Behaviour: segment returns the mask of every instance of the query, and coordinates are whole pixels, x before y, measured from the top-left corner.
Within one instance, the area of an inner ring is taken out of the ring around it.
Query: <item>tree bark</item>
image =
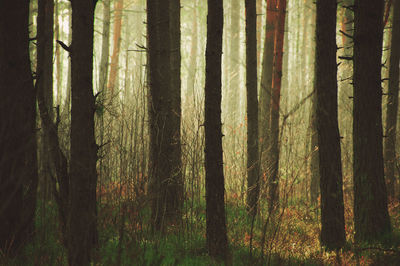
[[[93,74],[93,45],[94,23],[94,13],[96,1],[90,0],[71,0],[72,12],[72,34],[71,59],[71,147],[70,174],[70,208],[67,228],[69,236],[68,237],[68,257],[70,265],[87,265],[91,262],[92,256],[92,251],[96,244],[97,237],[96,185],[97,181],[96,165],[97,157],[97,146],[95,141],[94,126],[95,98],[93,94],[93,86],[92,82]]]
[[[223,25],[223,0],[208,0],[207,33],[206,56],[205,106],[205,159],[206,181],[206,227],[207,247],[209,255],[213,258],[226,261],[228,258],[228,248],[224,196],[224,181],[222,147],[221,114],[221,65],[222,47]]]
[[[106,88],[108,72],[109,57],[109,53],[110,31],[110,0],[103,0],[103,19],[102,40],[102,44],[100,64],[99,79],[99,90],[103,93],[105,92]]]
[[[259,182],[259,161],[258,138],[258,109],[257,86],[257,24],[256,3],[252,0],[245,0],[246,18],[246,77],[247,109],[247,190],[247,209],[251,215],[255,215],[257,212],[257,207],[260,187]]]
[[[0,1],[0,88],[2,95],[0,99],[0,215],[0,250],[7,256],[17,255],[19,249],[28,242],[33,235],[35,210],[36,206],[36,194],[38,178],[36,150],[37,146],[36,139],[36,100],[29,55],[29,35],[28,31],[29,7],[29,1],[17,0],[13,1]]]
[[[399,74],[400,52],[400,0],[394,0],[392,30],[391,49],[389,71],[389,84],[386,121],[386,136],[384,146],[386,178],[388,193],[389,198],[394,198],[395,194],[396,180],[395,174],[396,156],[396,139],[397,117],[398,108],[399,86]]]
[[[171,0],[147,0],[148,40],[149,79],[150,93],[149,113],[150,125],[150,157],[149,166],[150,188],[153,229],[164,232],[168,223],[174,223],[178,221],[180,214],[180,186],[182,183],[180,179],[180,131],[180,119],[180,106],[178,106],[180,95],[180,79],[177,79],[177,68],[174,64],[175,73],[171,71],[172,62],[176,63],[180,63],[176,56],[171,54],[171,45],[174,37],[175,37],[173,45],[176,46],[176,35],[172,38],[170,15]]]
[[[274,46],[273,75],[272,80],[270,121],[269,127],[270,131],[269,143],[269,157],[271,162],[270,167],[270,175],[268,185],[269,190],[268,194],[269,198],[269,209],[272,210],[276,208],[279,201],[279,153],[280,155],[279,146],[279,133],[280,103],[281,85],[282,71],[283,55],[284,35],[286,11],[286,0],[279,0],[276,8],[278,13],[277,18],[277,25],[274,34]]]
[[[340,139],[338,124],[337,81],[336,42],[336,0],[317,1],[316,18],[316,60],[315,65],[316,93],[317,97],[316,108],[316,116],[318,140],[318,145],[321,200],[321,244],[330,250],[339,250],[345,243],[344,216],[343,188],[341,158]]]
[[[386,188],[384,178],[383,153],[382,140],[383,135],[382,128],[382,100],[381,77],[381,66],[383,31],[383,18],[384,0],[378,0],[371,2],[355,0],[354,26],[354,92],[353,125],[353,141],[354,157],[353,161],[354,181],[354,212],[355,238],[358,242],[379,240],[386,234],[391,233],[391,226],[388,212]]]
[[[275,36],[274,34],[276,26],[277,10],[276,11],[277,0],[267,0],[266,14],[267,12],[264,46],[264,52],[263,57],[261,78],[259,108],[259,129],[261,161],[260,165],[262,172],[263,180],[270,174],[268,170],[269,166],[268,154],[269,150],[269,141],[268,141],[270,133],[269,127],[271,102],[272,81],[273,65]]]
[[[38,0],[37,35],[37,77],[36,87],[43,95],[44,102],[51,120],[53,120],[53,48],[54,4],[53,0]],[[43,132],[43,137],[41,145],[42,145],[41,160],[42,175],[41,186],[44,191],[46,201],[48,196],[47,190],[51,181],[51,172],[49,138],[45,130]]]

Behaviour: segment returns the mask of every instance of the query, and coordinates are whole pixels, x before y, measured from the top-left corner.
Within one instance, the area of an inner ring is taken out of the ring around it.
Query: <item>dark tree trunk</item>
[[[316,116],[319,151],[319,164],[320,180],[321,202],[321,244],[330,250],[339,250],[345,244],[343,190],[341,158],[340,138],[338,124],[337,81],[336,46],[336,0],[327,0],[323,1],[317,1],[316,10],[316,60],[315,64],[316,94],[317,98],[316,107]]]
[[[268,187],[269,207],[270,211],[275,210],[279,202],[279,162],[280,152],[279,148],[280,142],[279,137],[280,127],[279,129],[280,107],[280,101],[282,74],[283,55],[284,35],[286,11],[286,0],[279,0],[276,8],[277,10],[277,25],[274,34],[274,47],[273,72],[271,96],[271,102],[270,121],[269,128],[270,132],[269,141],[269,159],[271,163],[269,166],[271,170],[269,178]]]
[[[257,206],[260,187],[259,180],[259,161],[258,138],[258,110],[257,87],[257,24],[256,3],[252,0],[245,0],[246,18],[246,77],[247,109],[247,185],[248,189],[247,194],[247,207],[250,214],[254,216],[257,212]]]
[[[0,88],[2,95],[0,99],[0,220],[0,251],[7,256],[16,255],[18,250],[32,237],[34,226],[34,218],[36,206],[36,195],[38,176],[37,169],[36,144],[36,120],[35,93],[31,71],[29,53],[29,35],[28,30],[29,8],[29,1],[16,0],[12,1],[0,1]]]
[[[180,80],[178,67],[174,64],[180,64],[180,54],[176,51],[172,56],[171,51],[171,44],[177,49],[177,39],[180,35],[177,31],[177,21],[170,22],[170,6],[175,9],[179,6],[170,2],[173,0],[147,0],[147,7],[149,62],[149,75],[150,97],[149,101],[150,137],[150,163],[149,167],[150,175],[150,191],[152,199],[152,212],[153,228],[158,231],[165,231],[165,227],[166,223],[172,223],[177,221],[179,217],[181,201],[181,193],[180,144],[180,98]],[[175,33],[171,32],[171,25],[174,25]],[[174,72],[170,70],[173,65]]]
[[[37,35],[37,68],[36,72],[38,77],[36,85],[37,90],[43,94],[44,103],[47,109],[47,113],[52,121],[53,117],[53,48],[54,4],[53,0],[38,0]],[[43,138],[40,157],[42,177],[40,186],[44,193],[44,200],[49,200],[49,186],[51,183],[51,173],[49,137],[44,129],[43,134]]]
[[[354,157],[353,161],[354,173],[354,209],[355,237],[356,241],[375,241],[380,239],[383,235],[391,232],[391,226],[388,212],[386,188],[384,178],[383,153],[382,140],[383,135],[382,126],[382,100],[381,77],[381,65],[383,30],[383,18],[384,0],[371,1],[355,0],[355,6],[354,23],[355,27],[354,32],[354,94],[353,123],[353,141]]]
[[[58,123],[53,122],[53,37],[53,16],[54,4],[53,0],[39,0],[38,5],[37,55],[37,79],[36,83],[38,103],[42,127],[44,134],[44,148],[42,160],[45,160],[45,169],[47,172],[43,181],[43,186],[47,187],[51,183],[53,191],[58,206],[60,227],[63,235],[63,244],[67,245],[66,238],[66,226],[69,203],[69,181],[67,160],[60,147],[57,131]],[[56,179],[52,180],[53,176]]]
[[[72,36],[71,59],[71,147],[70,174],[70,208],[67,227],[68,233],[68,256],[70,265],[87,265],[91,262],[92,256],[92,251],[96,244],[97,234],[96,186],[97,182],[96,164],[97,158],[97,146],[95,141],[94,126],[95,98],[93,94],[93,87],[92,83],[93,71],[93,51],[94,13],[96,1],[90,0],[71,0],[72,12]]]
[[[388,191],[388,196],[393,199],[395,195],[396,180],[395,176],[396,154],[396,138],[397,116],[398,108],[399,86],[400,41],[400,0],[395,0],[393,8],[394,8],[392,27],[391,54],[390,52],[389,81],[389,85],[387,109],[386,122],[385,155],[385,161],[386,179]]]
[[[207,247],[209,255],[214,258],[222,260],[227,260],[228,256],[228,247],[226,223],[224,196],[224,181],[222,147],[221,114],[221,66],[222,46],[223,24],[223,0],[208,0],[207,33],[206,56],[205,106],[205,159],[206,181],[206,227]]]

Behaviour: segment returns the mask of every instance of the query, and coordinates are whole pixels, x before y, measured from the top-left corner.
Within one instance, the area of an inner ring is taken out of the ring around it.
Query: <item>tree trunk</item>
[[[54,4],[53,0],[38,0],[37,37],[37,79],[36,86],[37,90],[41,91],[50,119],[53,120],[53,36],[53,32],[54,20],[53,16]],[[44,191],[44,199],[48,201],[48,188],[51,181],[51,173],[49,137],[44,130],[43,133],[43,137],[41,145],[42,145],[41,160],[42,175],[41,186]]]
[[[222,147],[221,114],[221,65],[222,47],[223,25],[223,0],[208,0],[207,33],[206,56],[206,72],[205,95],[205,159],[206,181],[206,227],[207,247],[209,255],[213,258],[227,261],[228,257],[228,246],[226,224],[224,196],[224,181]]]
[[[102,40],[102,44],[100,64],[99,79],[99,89],[103,94],[105,91],[107,82],[108,70],[109,59],[109,55],[110,29],[110,0],[103,0],[103,19]]]
[[[260,166],[262,170],[263,180],[270,174],[268,170],[269,168],[268,162],[269,140],[268,142],[270,131],[269,132],[270,113],[271,101],[272,81],[274,50],[274,43],[277,13],[276,7],[277,5],[277,0],[267,0],[266,17],[266,25],[264,45],[264,50],[262,66],[261,83],[260,87],[259,116],[259,129],[261,161]]]
[[[279,130],[280,104],[281,84],[282,72],[283,54],[284,36],[286,9],[286,0],[279,0],[277,7],[277,27],[275,28],[274,39],[275,42],[274,47],[273,76],[271,102],[270,121],[269,130],[270,128],[269,147],[270,151],[268,154],[271,162],[270,167],[271,170],[268,184],[269,192],[269,206],[270,210],[275,209],[279,201],[279,144],[280,146],[279,137],[280,128]]]
[[[118,84],[118,78],[119,58],[121,42],[122,15],[123,5],[124,5],[123,0],[116,0],[114,6],[114,14],[113,47],[113,51],[111,59],[110,70],[108,85],[110,92],[111,100],[114,96],[114,92]]]
[[[150,127],[150,163],[149,168],[150,188],[150,192],[152,203],[152,215],[153,229],[164,232],[167,224],[178,222],[180,211],[180,196],[180,186],[182,183],[180,180],[180,150],[180,129],[176,128],[180,126],[180,107],[180,79],[177,79],[177,67],[174,66],[175,73],[171,71],[172,62],[176,63],[180,63],[176,56],[171,54],[171,46],[173,40],[176,47],[176,35],[172,36],[169,10],[172,5],[170,0],[147,0],[148,46],[149,52],[148,56],[150,95],[149,111]],[[174,56],[174,61],[170,60]]]
[[[29,1],[16,0],[12,1],[0,1],[0,89],[2,93],[0,100],[0,203],[0,251],[7,256],[16,255],[19,249],[31,239],[33,233],[36,204],[36,192],[38,179],[36,150],[37,146],[36,139],[36,100],[31,71],[29,52],[29,35],[28,31],[29,7]]]
[[[60,103],[61,97],[61,93],[63,86],[62,87],[63,71],[63,66],[61,58],[61,49],[60,45],[56,45],[55,48],[55,55],[56,77],[56,86],[57,92],[56,105],[58,106]],[[54,16],[53,20],[54,26],[54,36],[55,40],[60,40],[60,35],[59,10],[59,0],[54,0]],[[54,57],[52,53],[51,58]]]
[[[258,110],[257,87],[257,24],[256,3],[252,0],[245,0],[246,18],[246,82],[247,104],[247,185],[248,189],[247,196],[247,209],[251,215],[255,215],[257,212],[257,206],[260,188],[259,181],[259,161],[258,138]]]
[[[341,159],[340,138],[338,124],[337,81],[336,44],[336,0],[327,0],[323,1],[317,1],[316,12],[316,57],[315,68],[316,90],[317,101],[316,104],[316,116],[318,140],[318,145],[321,200],[321,244],[330,250],[339,250],[345,244],[344,215],[343,188]]]
[[[257,74],[259,74],[259,70],[261,69],[261,62],[262,64],[261,55],[261,46],[262,36],[261,38],[263,25],[262,20],[262,14],[263,0],[256,0],[257,24]]]
[[[175,209],[176,218],[180,217],[180,211],[183,206],[183,196],[184,190],[182,173],[181,144],[181,116],[182,112],[181,107],[181,28],[180,30],[181,22],[181,18],[180,14],[181,10],[181,0],[170,0],[169,19],[170,26],[171,46],[170,45],[171,53],[170,58],[171,62],[170,66],[171,76],[171,90],[170,95],[171,99],[170,116],[170,123],[172,134],[170,159],[171,169],[171,189],[170,193],[172,202],[171,205],[172,210]]]
[[[71,59],[71,94],[72,98],[71,103],[71,149],[70,172],[71,185],[70,194],[70,208],[67,228],[69,236],[68,255],[70,265],[87,265],[91,262],[92,254],[92,249],[95,247],[97,239],[97,226],[96,193],[97,175],[96,171],[97,151],[97,146],[95,141],[94,126],[95,98],[93,95],[93,86],[92,81],[93,73],[93,51],[94,13],[96,1],[90,0],[71,0],[72,12],[72,36]]]
[[[400,0],[394,0],[394,9],[392,27],[391,54],[390,52],[389,81],[389,85],[387,109],[386,122],[386,132],[384,156],[386,165],[385,165],[388,193],[389,198],[394,198],[395,195],[396,179],[394,174],[396,162],[396,150],[395,152],[396,142],[397,114],[398,110],[399,84],[400,43]]]
[[[382,140],[383,135],[382,128],[382,100],[381,77],[381,65],[383,30],[383,14],[384,0],[371,1],[355,0],[355,6],[354,23],[355,27],[354,32],[354,97],[353,120],[353,141],[354,157],[353,161],[354,181],[354,209],[355,239],[360,242],[367,241],[375,241],[381,239],[383,235],[391,232],[391,226],[388,212],[386,188],[384,178],[383,153]]]

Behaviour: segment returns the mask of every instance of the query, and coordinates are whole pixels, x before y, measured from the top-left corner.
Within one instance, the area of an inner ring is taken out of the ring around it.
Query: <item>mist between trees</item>
[[[300,264],[373,265],[395,265],[400,262],[400,173],[397,136],[400,44],[400,0],[342,0],[146,0],[15,0],[0,1],[0,147],[0,265],[295,265]]]

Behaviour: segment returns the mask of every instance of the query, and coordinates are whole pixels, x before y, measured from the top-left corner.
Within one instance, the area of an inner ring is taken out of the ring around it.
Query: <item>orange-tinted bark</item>
[[[114,28],[113,43],[113,53],[111,58],[110,71],[108,86],[107,86],[111,93],[112,96],[113,94],[118,73],[119,56],[120,50],[121,39],[122,17],[123,4],[123,0],[117,0],[115,3],[115,8],[114,6],[115,14]]]
[[[278,7],[277,6],[278,11],[277,16],[277,26],[274,32],[275,37],[274,38],[275,45],[274,46],[274,65],[272,87],[272,108],[279,111],[279,104],[281,85],[282,70],[283,56],[284,32],[285,24],[286,4],[286,0],[279,0]]]
[[[278,175],[279,163],[279,111],[280,103],[281,81],[282,74],[283,52],[285,20],[286,6],[286,0],[279,0],[276,7],[276,26],[274,32],[274,52],[272,80],[271,100],[270,129],[271,134],[270,139],[270,152],[269,156],[271,161],[271,173],[269,185],[269,210],[272,211],[277,207],[279,200],[279,179]]]
[[[341,22],[340,23],[340,27],[341,31],[347,33],[346,31],[346,27],[347,19],[345,15],[346,14],[343,14],[343,18]],[[346,40],[346,36],[343,34],[341,34],[342,38],[342,45],[345,46]]]
[[[384,20],[383,26],[385,27],[388,21],[390,15],[390,11],[392,4],[393,0],[388,0],[387,4],[386,2],[386,7],[385,11]]]

